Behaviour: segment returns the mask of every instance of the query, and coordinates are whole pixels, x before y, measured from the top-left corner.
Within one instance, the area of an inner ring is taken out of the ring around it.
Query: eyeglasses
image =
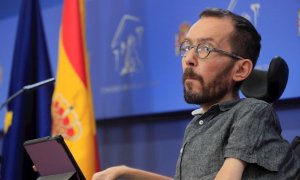
[[[186,57],[187,53],[192,49],[195,48],[195,50],[197,54],[200,59],[206,59],[212,51],[213,52],[217,52],[224,55],[240,60],[240,59],[244,59],[244,58],[237,55],[233,53],[231,53],[215,48],[210,47],[207,45],[203,44],[199,44],[196,46],[190,45],[189,42],[185,41],[181,44],[180,49],[180,54],[182,57]]]

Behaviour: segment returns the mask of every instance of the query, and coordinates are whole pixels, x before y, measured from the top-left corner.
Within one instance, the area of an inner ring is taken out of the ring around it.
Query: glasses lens
[[[190,51],[191,47],[189,43],[185,41],[185,42],[182,43],[180,47],[180,55],[183,57],[185,57],[188,52]]]
[[[197,53],[200,59],[204,59],[205,58],[209,55],[210,51],[210,48],[206,45],[198,45],[197,49]]]

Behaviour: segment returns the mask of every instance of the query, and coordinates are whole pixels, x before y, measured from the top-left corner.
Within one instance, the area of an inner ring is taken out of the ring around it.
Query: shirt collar
[[[236,100],[227,101],[222,103],[216,104],[218,105],[220,110],[222,111],[226,111],[229,110],[241,101],[241,99],[234,99]]]
[[[211,107],[208,111],[212,108],[215,107],[217,107],[221,110],[219,111],[224,111],[222,112],[229,110],[233,107],[242,100],[240,99],[236,99],[234,100],[228,101],[216,104]],[[198,108],[200,109],[197,109],[191,112],[191,113],[193,116],[202,115],[205,113],[202,108]]]
[[[197,109],[191,112],[192,115],[195,116],[204,114],[203,108],[198,108],[200,109]]]

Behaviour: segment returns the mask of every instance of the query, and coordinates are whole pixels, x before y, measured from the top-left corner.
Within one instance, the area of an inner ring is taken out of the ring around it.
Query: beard
[[[187,103],[191,104],[195,104],[199,105],[208,103],[213,104],[217,103],[230,91],[231,87],[230,88],[230,83],[226,78],[228,73],[229,73],[233,66],[233,64],[231,64],[222,71],[216,75],[214,79],[206,84],[205,84],[204,80],[202,76],[195,73],[192,68],[187,68],[184,72],[183,76],[184,92],[184,98]],[[190,77],[196,80],[200,83],[201,87],[201,89],[193,90],[193,86],[192,82],[189,82],[185,83],[185,81],[188,77]]]

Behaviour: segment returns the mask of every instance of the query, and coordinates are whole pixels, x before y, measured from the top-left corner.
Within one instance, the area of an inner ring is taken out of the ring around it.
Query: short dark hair
[[[254,67],[256,63],[259,56],[261,46],[260,41],[261,41],[261,37],[260,35],[250,21],[249,21],[245,18],[239,15],[235,14],[228,10],[226,10],[215,8],[211,8],[205,10],[201,13],[199,17],[217,17],[221,18],[226,17],[232,19],[234,28],[235,30],[231,35],[230,39],[230,43],[233,53],[234,53],[244,58],[250,59],[252,62]]]

